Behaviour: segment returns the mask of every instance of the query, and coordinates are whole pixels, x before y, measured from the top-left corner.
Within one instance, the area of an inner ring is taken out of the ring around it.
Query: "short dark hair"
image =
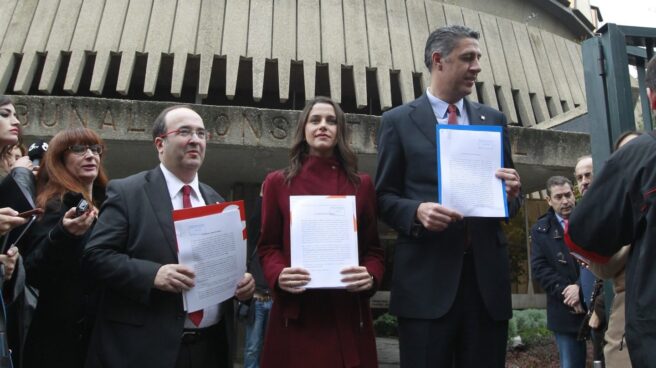
[[[642,132],[638,131],[626,131],[620,135],[614,143],[613,148],[613,152],[618,150],[623,141],[629,137],[633,136],[637,137],[642,135]]]
[[[652,92],[656,93],[656,54],[655,56],[651,58],[651,59],[647,65],[647,69],[646,73],[645,80],[646,87],[650,89]]]
[[[547,195],[551,197],[551,188],[554,186],[561,186],[567,184],[569,185],[570,189],[574,188],[571,181],[567,178],[563,176],[552,176],[547,180],[546,185]]]
[[[436,52],[440,53],[443,57],[447,57],[453,50],[460,39],[467,38],[472,38],[478,40],[480,36],[480,33],[468,27],[460,25],[448,25],[450,26],[441,27],[431,32],[426,42],[425,51],[425,64],[429,71],[431,70],[432,60],[432,55]]]
[[[153,124],[152,130],[152,134],[153,140],[161,136],[166,133],[166,116],[170,111],[181,108],[185,108],[193,110],[189,105],[174,105],[166,108],[157,116]]]

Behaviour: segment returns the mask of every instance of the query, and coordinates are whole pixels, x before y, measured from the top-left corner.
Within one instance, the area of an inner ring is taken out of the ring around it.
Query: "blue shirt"
[[[447,111],[449,103],[442,100],[432,95],[429,88],[426,91],[427,96],[437,120],[438,124],[448,125],[448,115]],[[469,122],[467,114],[466,109],[464,109],[464,99],[461,99],[454,104],[457,108],[458,116],[458,125],[469,125]]]

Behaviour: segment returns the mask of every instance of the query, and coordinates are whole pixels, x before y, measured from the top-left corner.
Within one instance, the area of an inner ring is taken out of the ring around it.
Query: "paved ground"
[[[395,368],[399,367],[398,339],[386,338],[376,338],[378,355],[379,364],[379,368]],[[234,364],[234,368],[243,368],[242,364],[238,364]]]
[[[388,368],[399,367],[399,359],[398,340],[391,338],[382,338],[378,337],[376,339],[378,355],[379,367],[382,368]]]

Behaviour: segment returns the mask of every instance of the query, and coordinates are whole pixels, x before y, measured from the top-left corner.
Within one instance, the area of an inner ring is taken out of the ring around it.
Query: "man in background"
[[[539,218],[536,224],[531,228],[531,269],[534,278],[546,292],[547,298],[547,326],[554,334],[558,348],[562,368],[585,368],[586,356],[586,343],[577,339],[580,326],[584,322],[585,312],[579,278],[580,272],[578,264],[565,245],[563,236],[565,227],[571,213],[575,206],[575,197],[570,179],[560,176],[555,176],[548,179],[546,184],[547,192],[547,201],[550,207],[546,214]]]

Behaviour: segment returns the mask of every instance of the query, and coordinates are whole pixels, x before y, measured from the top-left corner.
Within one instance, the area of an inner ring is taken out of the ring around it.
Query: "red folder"
[[[244,225],[243,234],[243,239],[247,239],[246,220],[245,208],[243,199],[238,201],[225,202],[190,208],[175,210],[172,213],[173,221],[177,221],[207,216],[209,215],[221,213],[227,208],[233,206],[238,206],[241,220]]]

